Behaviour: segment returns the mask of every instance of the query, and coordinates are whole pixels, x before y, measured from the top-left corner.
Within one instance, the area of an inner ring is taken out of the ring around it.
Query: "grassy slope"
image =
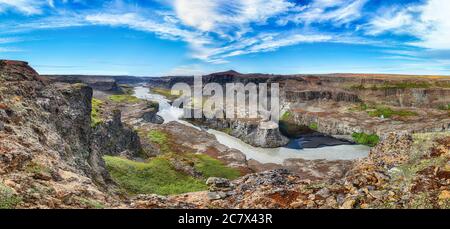
[[[134,96],[126,94],[121,94],[123,95],[112,95],[108,97],[111,101],[119,103],[137,103],[141,100],[140,99]]]
[[[206,189],[206,185],[200,180],[191,177],[175,170],[173,168],[168,160],[161,157],[155,158],[146,163],[133,161],[117,157],[106,156],[104,157],[108,170],[116,183],[117,182],[121,188],[132,194],[153,193],[162,195],[177,194],[188,192],[198,191]]]
[[[174,152],[171,141],[170,136],[161,130],[151,130],[146,135],[148,139],[160,147],[162,155],[145,162],[137,162],[118,157],[105,156],[104,158],[108,169],[113,179],[127,192],[131,194],[154,194],[167,195],[178,194],[203,190],[207,189],[205,182],[208,177],[221,177],[231,179],[237,179],[240,175],[239,170],[228,167],[218,160],[203,154],[194,154],[186,152]],[[172,164],[173,160],[188,166],[192,166],[200,175],[200,177],[193,177],[181,171],[176,170]]]

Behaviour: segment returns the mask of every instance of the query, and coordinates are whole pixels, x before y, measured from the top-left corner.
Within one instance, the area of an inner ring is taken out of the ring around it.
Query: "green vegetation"
[[[369,105],[368,105],[364,103],[360,103],[360,104],[354,107],[348,109],[348,110],[353,112],[358,111],[367,111],[365,110],[369,109]]]
[[[203,154],[194,155],[197,160],[195,160],[195,166],[194,166],[196,170],[202,173],[205,178],[212,177],[219,177],[226,178],[232,180],[237,178],[240,176],[240,172],[238,170],[226,166],[221,162],[207,155]]]
[[[27,165],[25,169],[25,171],[30,172],[28,173],[41,174],[50,174],[51,170],[43,165],[35,163],[30,163],[32,164]]]
[[[161,145],[166,143],[168,138],[167,139],[167,134],[161,131],[157,130],[153,130],[148,133],[148,135],[149,139],[154,142]]]
[[[286,111],[282,116],[281,119],[282,121],[286,121],[292,117],[292,113],[290,111]]]
[[[450,103],[446,105],[440,105],[438,108],[438,109],[446,111],[446,110],[450,111]]]
[[[181,92],[174,91],[176,92],[173,95],[171,89],[159,88],[151,88],[151,91],[157,94],[159,94],[166,97],[166,98],[170,100],[174,100],[180,97],[181,96]]]
[[[386,107],[380,107],[382,106],[378,107],[377,106],[376,110],[367,112],[369,115],[375,117],[379,117],[383,116],[385,118],[390,118],[395,115],[397,116],[404,117],[412,116],[416,116],[419,115],[415,112],[404,110],[394,110],[390,108]]]
[[[152,194],[167,195],[206,190],[207,187],[204,181],[192,177],[176,170],[171,165],[169,160],[163,157],[158,157],[153,159],[148,162],[137,162],[117,157],[105,156],[104,158],[107,168],[115,182],[122,188],[131,194]]]
[[[92,209],[103,209],[106,207],[103,204],[95,200],[83,198],[79,197],[81,198],[77,198],[80,203],[87,206]]]
[[[159,145],[160,148],[163,153],[167,153],[170,152],[170,148],[168,145],[168,138],[167,134],[159,130],[151,130],[147,135],[147,136],[149,139],[151,141]]]
[[[21,198],[16,195],[12,189],[0,183],[0,209],[13,209],[22,201]]]
[[[146,139],[160,148],[161,155],[151,158],[145,162],[138,162],[119,157],[105,156],[106,167],[110,173],[112,178],[118,185],[124,193],[131,194],[150,194],[169,195],[206,190],[208,186],[204,183],[208,177],[221,177],[229,179],[235,179],[241,175],[240,170],[233,168],[227,166],[219,160],[204,154],[196,154],[189,152],[188,149],[175,144],[174,143],[171,135],[163,130],[154,129],[149,131],[138,130],[142,139]],[[199,176],[193,176],[192,173],[186,171],[196,171]]]
[[[415,158],[411,159],[411,161],[405,164],[398,167],[404,180],[404,181],[408,181],[411,182],[415,178],[417,173],[426,169],[432,166],[435,167],[444,167],[446,163],[449,160],[445,157],[438,157],[434,158],[426,159]]]
[[[437,82],[436,85],[437,87],[446,88],[450,88],[450,82]]]
[[[137,103],[141,101],[140,99],[134,96],[126,94],[122,95],[112,95],[108,97],[111,101],[119,103]]]
[[[353,133],[352,136],[353,140],[357,143],[359,144],[366,145],[373,147],[378,144],[378,143],[380,140],[379,136],[375,134],[356,133]]]
[[[230,135],[231,135],[232,131],[232,129],[230,128],[226,128],[221,131],[227,134]]]
[[[375,84],[369,85],[370,84],[366,85],[361,84],[355,85],[350,86],[350,89],[357,90],[368,90],[366,89],[375,90],[396,89],[420,89],[429,88],[433,86],[429,83],[425,82],[384,82],[383,84],[379,84],[379,85]]]
[[[381,89],[404,89],[423,88],[430,88],[432,85],[426,82],[407,82],[391,83],[385,82],[381,87]]]
[[[312,130],[317,131],[318,129],[318,123],[311,123],[308,127]]]
[[[92,101],[91,119],[91,125],[92,127],[96,127],[97,125],[102,123],[103,121],[100,116],[101,110],[102,104],[103,106],[103,101],[98,99],[93,98]]]

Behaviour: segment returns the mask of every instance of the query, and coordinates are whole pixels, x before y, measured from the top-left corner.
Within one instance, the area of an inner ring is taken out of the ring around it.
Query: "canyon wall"
[[[93,90],[85,84],[50,83],[38,75],[26,62],[12,61],[0,61],[0,181],[13,189],[16,194],[22,198],[21,206],[27,208],[44,208],[89,207],[90,200],[102,202],[112,202],[116,197],[108,195],[105,191],[115,187],[105,168],[102,156],[110,154],[116,155],[128,150],[133,156],[139,153],[140,147],[137,135],[121,123],[120,114],[116,114],[112,119],[95,128],[91,128],[91,103]]]

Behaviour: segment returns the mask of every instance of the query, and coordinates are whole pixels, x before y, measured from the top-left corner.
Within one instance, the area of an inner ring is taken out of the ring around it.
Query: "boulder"
[[[206,183],[209,187],[209,189],[211,192],[220,191],[226,191],[230,190],[231,186],[231,184],[229,180],[224,178],[211,177],[207,179]]]

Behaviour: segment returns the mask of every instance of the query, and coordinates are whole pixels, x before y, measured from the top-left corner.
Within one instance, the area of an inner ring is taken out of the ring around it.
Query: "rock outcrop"
[[[263,122],[259,120],[245,119],[208,119],[204,118],[202,119],[195,119],[191,121],[198,125],[205,127],[219,130],[224,131],[233,136],[240,139],[248,144],[256,147],[269,148],[274,148],[284,146],[289,143],[289,139],[280,132],[278,124],[271,122]]]
[[[93,128],[92,139],[92,149],[100,153],[113,156],[123,156],[127,158],[132,158],[141,157],[142,151],[143,151],[138,134],[129,127],[123,124],[121,118],[121,110],[114,110],[111,117]]]

